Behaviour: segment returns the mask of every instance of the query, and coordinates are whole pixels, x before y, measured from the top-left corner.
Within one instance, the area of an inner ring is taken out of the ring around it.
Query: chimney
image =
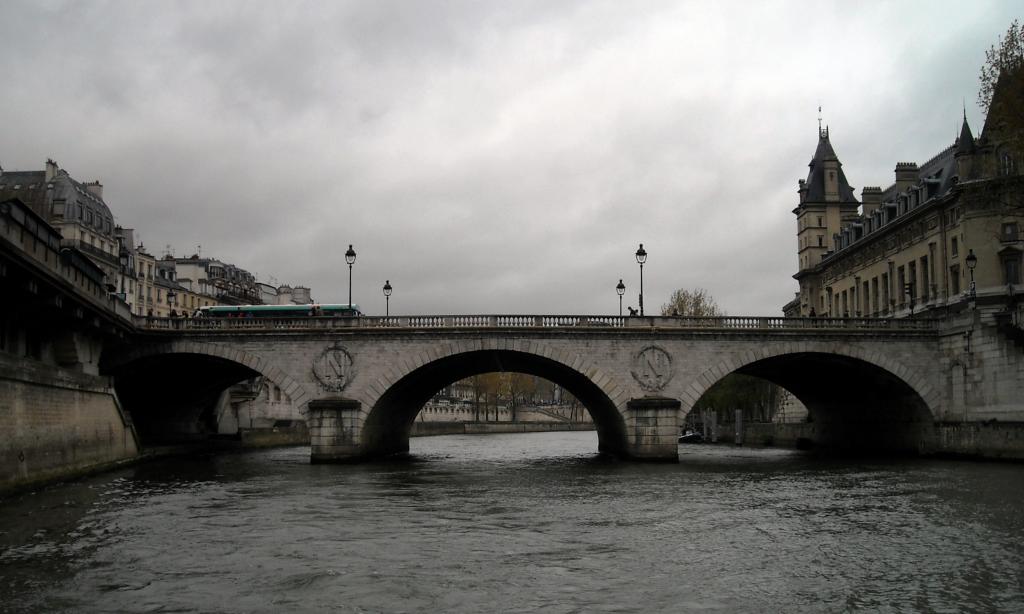
[[[917,183],[918,179],[918,167],[916,163],[910,162],[900,162],[896,164],[895,173],[895,182],[897,195],[905,192],[911,187]]]
[[[51,159],[47,159],[46,163],[45,172],[45,181],[49,182],[53,180],[56,175],[59,168],[56,162]]]
[[[92,195],[98,199],[102,201],[103,199],[103,186],[98,180],[85,184],[86,190]]]
[[[867,217],[871,216],[881,205],[881,191],[880,187],[872,186],[865,186],[862,190],[862,214]]]

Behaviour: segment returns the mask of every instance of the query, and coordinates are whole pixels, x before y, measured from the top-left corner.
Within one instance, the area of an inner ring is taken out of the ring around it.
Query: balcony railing
[[[429,315],[424,316],[291,317],[287,318],[252,317],[248,318],[135,318],[135,324],[141,328],[189,330],[247,330],[256,331],[358,329],[395,329],[418,330],[470,329],[588,329],[596,331],[614,329],[643,329],[705,331],[719,330],[740,331],[799,331],[803,330],[830,331],[933,331],[938,329],[938,321],[930,319],[892,318],[800,318],[741,316],[711,317],[666,317],[547,315]]]

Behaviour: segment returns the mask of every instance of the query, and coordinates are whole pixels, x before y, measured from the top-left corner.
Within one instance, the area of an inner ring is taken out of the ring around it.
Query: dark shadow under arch
[[[246,366],[227,359],[203,354],[183,353],[149,355],[117,366],[109,374],[114,376],[115,388],[124,407],[130,415],[143,445],[178,443],[204,438],[217,431],[213,411],[222,392],[230,386],[262,374]]]
[[[600,451],[621,456],[627,450],[625,424],[621,414],[606,393],[584,375],[561,363],[538,355],[508,350],[478,350],[440,358],[416,369],[399,380],[384,393],[370,411],[365,423],[362,438],[365,455],[376,456],[406,452],[409,448],[409,434],[416,416],[422,407],[434,394],[445,386],[465,378],[485,373],[507,371],[539,376],[557,384],[573,394],[587,409],[592,417],[598,433]]]
[[[852,452],[863,451],[917,452],[927,445],[933,433],[934,415],[924,400],[912,387],[890,371],[861,359],[828,353],[804,352],[779,355],[755,361],[737,369],[737,373],[763,378],[788,390],[805,405],[814,424],[814,445],[827,449]]]

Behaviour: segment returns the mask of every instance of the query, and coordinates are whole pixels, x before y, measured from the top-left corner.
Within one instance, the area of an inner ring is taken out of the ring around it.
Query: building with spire
[[[818,143],[807,178],[798,181],[799,204],[793,211],[797,220],[799,292],[782,310],[788,316],[871,317],[905,317],[923,314],[942,315],[980,302],[1016,305],[1016,293],[1021,290],[1021,266],[1024,243],[1020,228],[1024,221],[1024,146],[1024,95],[1024,70],[1005,75],[997,83],[982,132],[976,140],[965,116],[957,140],[924,163],[898,162],[895,166],[893,183],[887,187],[863,187],[859,203],[831,143],[828,128],[819,128]]]

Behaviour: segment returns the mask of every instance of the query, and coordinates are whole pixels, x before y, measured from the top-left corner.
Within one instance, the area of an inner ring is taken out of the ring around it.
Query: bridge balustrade
[[[444,329],[548,329],[557,328],[626,329],[648,328],[698,330],[811,330],[916,331],[938,330],[938,321],[933,319],[889,318],[797,318],[750,316],[697,317],[679,316],[664,317],[556,315],[427,315],[421,316],[296,317],[280,318],[215,318],[203,317],[178,319],[134,316],[133,323],[142,329],[207,331],[226,330],[326,330],[347,328]]]

